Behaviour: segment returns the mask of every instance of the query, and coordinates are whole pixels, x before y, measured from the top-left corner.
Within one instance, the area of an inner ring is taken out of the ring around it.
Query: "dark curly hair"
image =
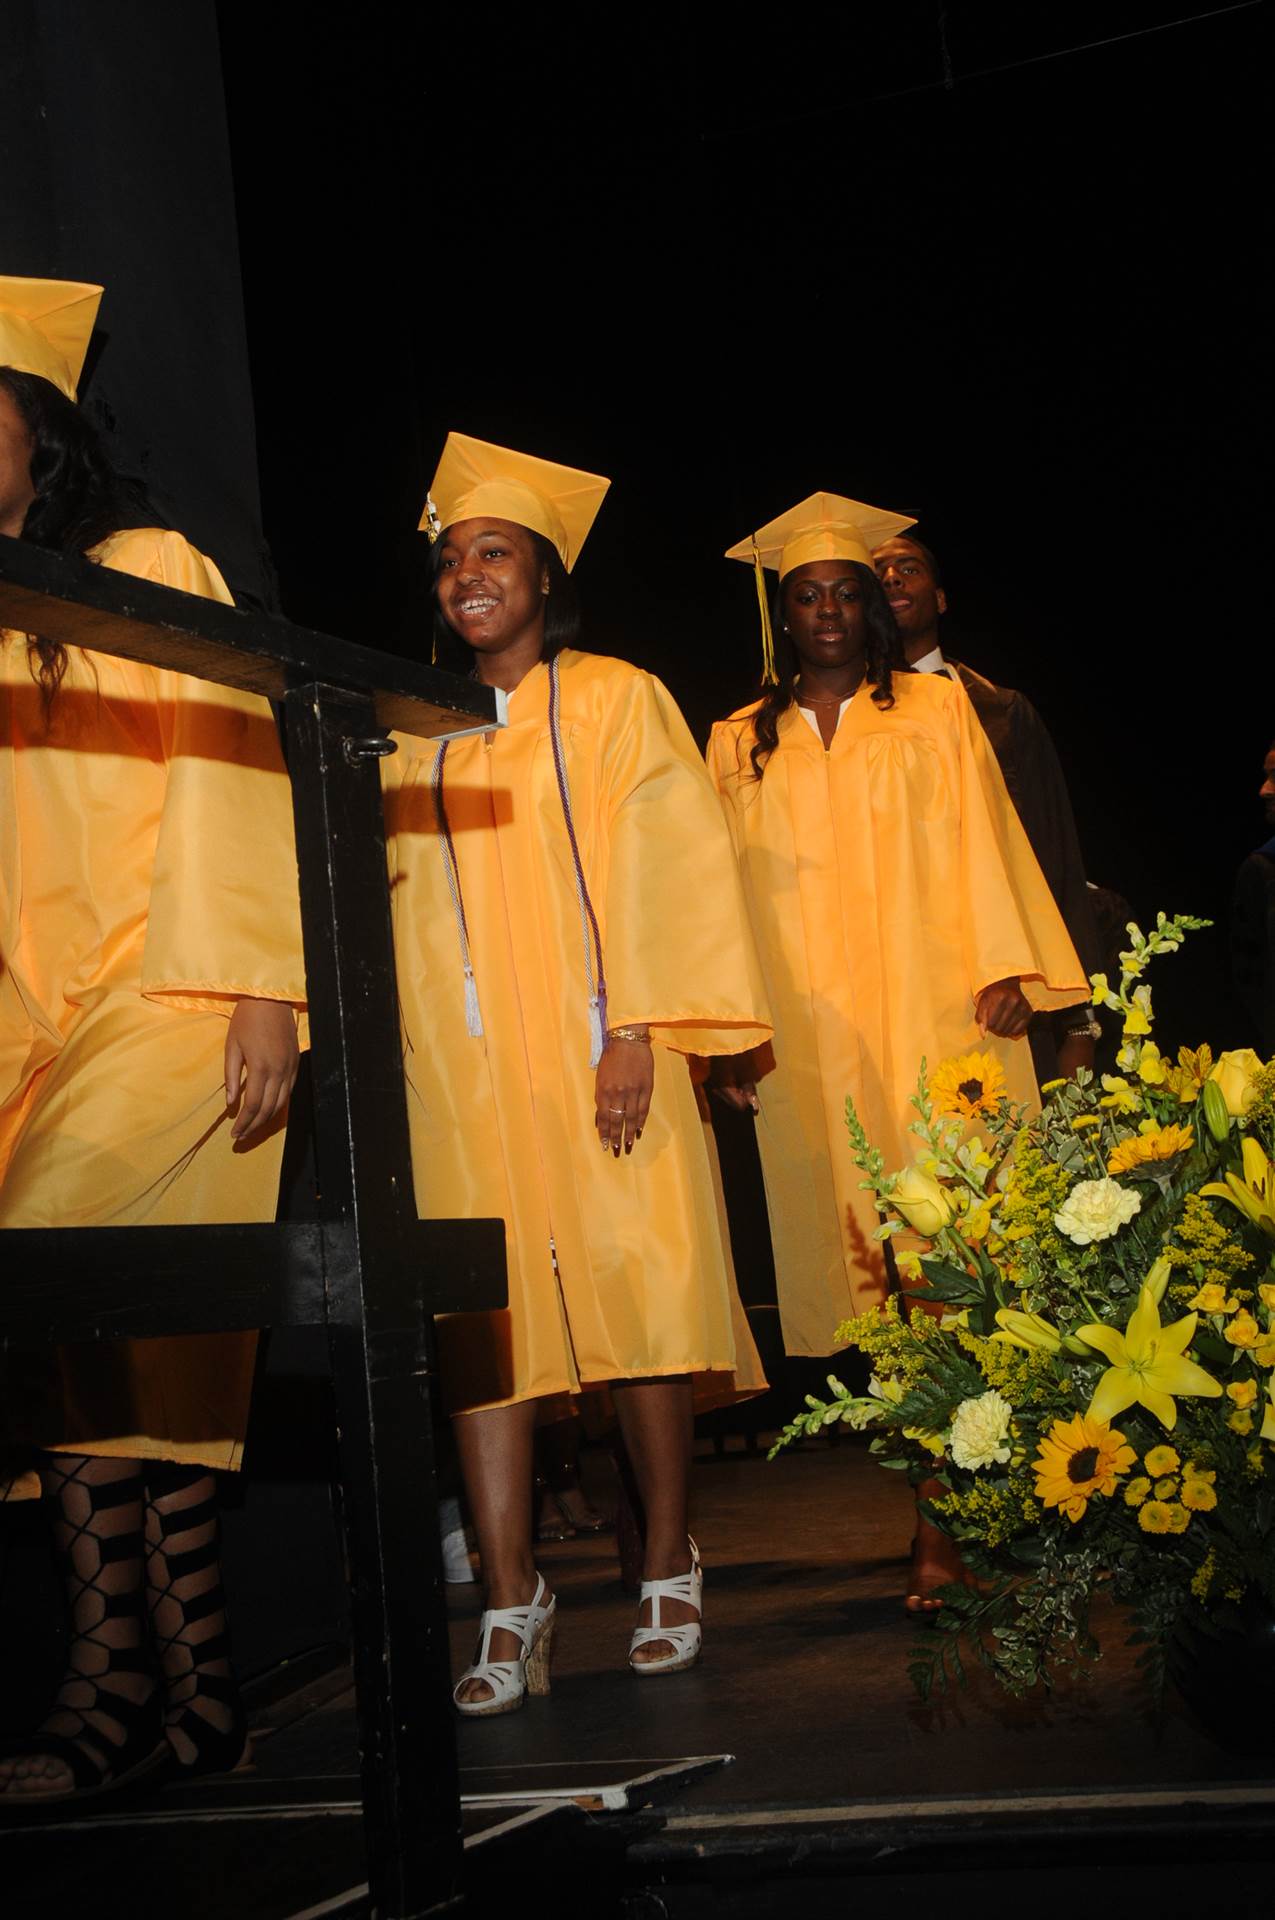
[[[779,719],[795,701],[794,685],[800,666],[785,624],[785,580],[776,587],[771,612],[778,683],[762,685],[760,703],[751,719],[755,738],[749,757],[754,777],[761,779],[765,762],[777,747]],[[875,703],[885,709],[893,705],[892,674],[908,668],[893,616],[883,590],[873,570],[860,562],[849,563],[863,593],[866,630],[866,676]]]
[[[31,478],[36,494],[26,514],[20,537],[34,545],[65,554],[82,555],[111,534],[131,526],[155,524],[155,516],[140,489],[118,475],[107,460],[96,431],[78,407],[51,382],[37,375],[0,365],[0,388],[10,395],[31,437]],[[34,671],[48,711],[66,670],[66,650],[60,643],[34,638],[28,641]]]
[[[575,647],[578,643],[581,621],[578,591],[556,548],[546,537],[531,529],[525,529],[531,540],[536,561],[548,570],[549,589],[546,599],[543,659],[549,660],[566,647]],[[445,543],[440,537],[433,549],[434,614],[433,621],[434,660],[438,666],[454,672],[468,673],[473,665],[475,655],[443,617],[437,601],[437,582]]]

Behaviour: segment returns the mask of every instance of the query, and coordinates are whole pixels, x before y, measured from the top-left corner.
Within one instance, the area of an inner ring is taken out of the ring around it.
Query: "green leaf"
[[[902,1289],[908,1299],[936,1301],[961,1305],[980,1303],[985,1299],[986,1288],[979,1277],[948,1263],[936,1262],[932,1265],[923,1261],[922,1265],[926,1276],[926,1284]]]

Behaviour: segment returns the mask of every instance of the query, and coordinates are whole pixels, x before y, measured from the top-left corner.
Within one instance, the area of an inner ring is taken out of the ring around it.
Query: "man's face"
[[[940,616],[948,610],[945,593],[936,585],[928,562],[914,542],[901,535],[885,543],[874,552],[874,565],[904,642],[935,630]]]
[[[1272,744],[1265,757],[1263,765],[1263,778],[1258,795],[1262,799],[1266,822],[1275,828],[1275,744]]]

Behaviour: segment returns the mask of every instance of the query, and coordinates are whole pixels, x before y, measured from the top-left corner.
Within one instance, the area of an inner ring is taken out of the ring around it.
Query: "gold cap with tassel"
[[[725,557],[753,563],[761,617],[763,649],[763,683],[776,683],[773,635],[764,569],[777,571],[780,581],[796,567],[813,560],[840,558],[872,567],[872,550],[916,523],[914,517],[899,515],[844,496],[823,492],[813,494],[728,550]]]

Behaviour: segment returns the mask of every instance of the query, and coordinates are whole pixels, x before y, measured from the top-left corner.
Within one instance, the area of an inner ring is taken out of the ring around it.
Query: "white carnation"
[[[1142,1202],[1140,1195],[1110,1178],[1079,1182],[1072,1190],[1063,1206],[1054,1216],[1054,1225],[1078,1246],[1112,1237],[1139,1212]]]
[[[958,1467],[971,1470],[1008,1462],[1011,1451],[1008,1438],[1013,1408],[999,1391],[990,1390],[978,1396],[961,1401],[952,1420],[949,1445],[952,1459]]]

